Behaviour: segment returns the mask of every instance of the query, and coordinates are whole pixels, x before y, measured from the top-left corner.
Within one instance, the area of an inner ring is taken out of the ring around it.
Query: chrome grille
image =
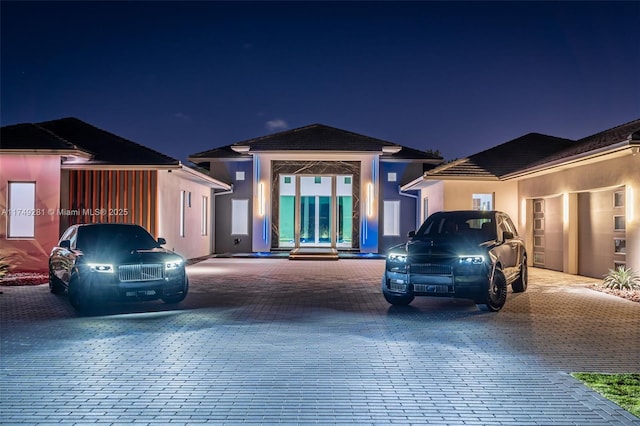
[[[119,280],[123,282],[159,280],[164,277],[164,264],[132,264],[130,265],[122,265],[118,267]]]
[[[451,266],[442,264],[410,264],[410,273],[415,274],[420,274],[443,275],[452,275],[452,270]]]
[[[414,284],[414,291],[421,293],[447,293],[452,292],[449,286],[445,285],[418,284]]]

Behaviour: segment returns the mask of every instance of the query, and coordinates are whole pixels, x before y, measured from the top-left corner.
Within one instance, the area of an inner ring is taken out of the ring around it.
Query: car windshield
[[[159,246],[158,242],[144,229],[140,226],[108,224],[110,225],[99,225],[83,226],[79,227],[76,248],[85,251],[103,251],[107,250],[126,251],[155,248]]]
[[[492,215],[479,211],[477,213],[473,212],[459,212],[435,214],[430,216],[417,231],[414,238],[420,239],[429,238],[444,238],[465,239],[480,242],[496,239],[496,227]]]

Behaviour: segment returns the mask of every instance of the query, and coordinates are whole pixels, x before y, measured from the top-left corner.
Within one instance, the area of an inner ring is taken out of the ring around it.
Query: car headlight
[[[389,262],[398,263],[406,263],[407,259],[407,255],[406,254],[396,253],[390,253],[387,258]]]
[[[175,260],[171,261],[165,262],[165,270],[169,271],[170,270],[176,270],[181,268],[183,263],[183,261],[181,260]]]
[[[458,263],[462,265],[474,265],[483,264],[485,261],[485,257],[482,255],[461,255],[459,256],[458,257]]]
[[[114,271],[113,265],[109,264],[97,263],[87,263],[88,266],[92,272],[109,273],[113,273]]]

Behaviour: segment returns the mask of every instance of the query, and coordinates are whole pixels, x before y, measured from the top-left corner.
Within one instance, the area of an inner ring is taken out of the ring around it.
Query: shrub
[[[605,288],[624,290],[629,290],[640,289],[640,276],[630,268],[625,268],[624,266],[620,266],[616,269],[610,269],[608,274],[604,278],[603,284]]]
[[[7,260],[5,256],[0,256],[0,278],[3,278],[9,271],[11,267]]]

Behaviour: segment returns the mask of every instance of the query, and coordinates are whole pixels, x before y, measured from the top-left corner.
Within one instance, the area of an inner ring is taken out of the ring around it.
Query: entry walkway
[[[506,307],[499,313],[482,313],[468,300],[416,299],[408,308],[389,307],[380,294],[379,283],[384,265],[382,260],[294,261],[276,258],[262,259],[215,258],[190,266],[191,290],[186,300],[175,308],[161,303],[111,305],[91,316],[76,316],[65,296],[51,296],[46,286],[16,288],[4,287],[1,295],[0,424],[104,423],[167,424],[356,424],[627,425],[640,424],[640,420],[593,392],[569,375],[574,371],[637,372],[640,368],[640,304],[587,289],[592,280],[533,268],[528,292],[508,295]]]

